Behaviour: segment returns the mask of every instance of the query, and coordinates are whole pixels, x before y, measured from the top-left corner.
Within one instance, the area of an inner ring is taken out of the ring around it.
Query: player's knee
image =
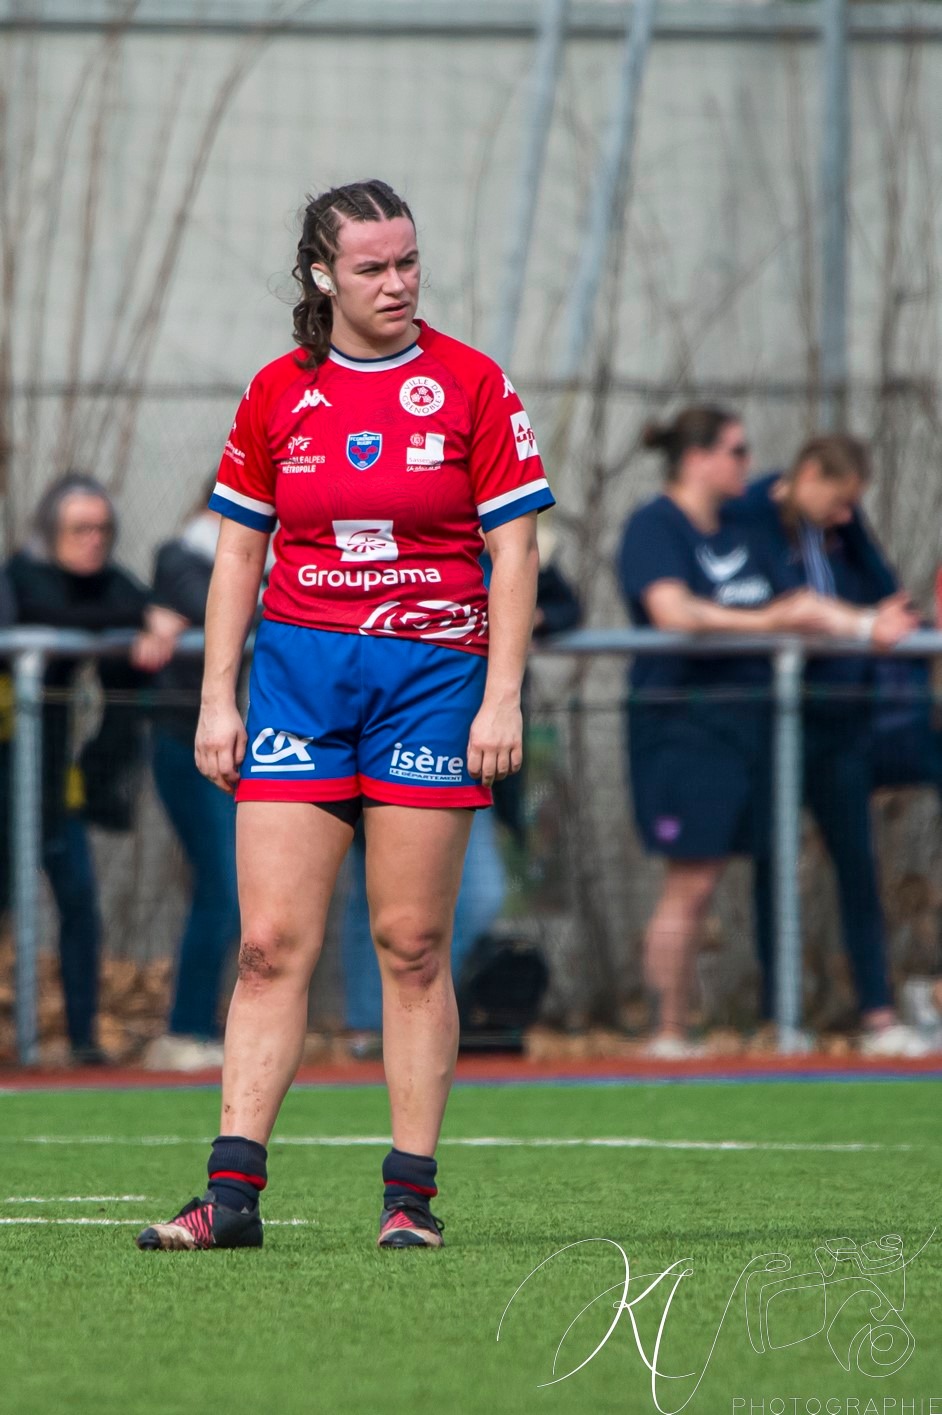
[[[446,960],[448,944],[448,933],[442,926],[419,924],[406,917],[389,915],[375,920],[373,926],[374,938],[386,971],[400,984],[419,990],[429,987],[439,975]]]
[[[292,952],[291,941],[285,932],[276,928],[263,926],[247,930],[241,941],[238,962],[238,978],[242,984],[253,987],[260,987],[272,982],[287,971]]]

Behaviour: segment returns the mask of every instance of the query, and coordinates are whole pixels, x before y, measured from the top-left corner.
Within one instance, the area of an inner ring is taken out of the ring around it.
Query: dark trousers
[[[872,833],[870,799],[873,786],[869,747],[869,720],[851,709],[845,714],[818,717],[807,715],[804,726],[804,798],[818,825],[835,870],[844,946],[849,958],[860,1009],[866,1011],[892,1005],[892,992],[888,975],[886,937]],[[762,917],[772,917],[772,869],[767,860],[756,865],[757,944],[762,970],[762,1016],[771,1017],[774,1003],[774,965],[771,927],[761,927]]]
[[[56,832],[43,846],[43,865],[51,886],[60,920],[59,945],[60,965],[69,1040],[74,1049],[94,1045],[95,1020],[98,1008],[101,925],[93,865],[85,824],[79,815],[70,813],[64,816]]]
[[[232,798],[211,784],[195,767],[192,744],[165,732],[155,731],[153,765],[156,788],[185,852],[192,871],[192,901],[182,937],[169,1027],[170,1033],[210,1039],[220,1035],[217,1018],[225,963],[240,935],[240,917],[236,876],[235,835],[236,808]]]

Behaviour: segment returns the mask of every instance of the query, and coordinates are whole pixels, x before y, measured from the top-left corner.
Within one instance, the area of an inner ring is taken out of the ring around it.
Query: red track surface
[[[669,1063],[641,1058],[544,1061],[534,1062],[517,1055],[499,1054],[460,1057],[456,1079],[468,1083],[515,1083],[611,1079],[640,1080],[685,1079],[715,1080],[850,1077],[899,1078],[942,1077],[942,1054],[916,1059],[871,1059],[858,1056],[835,1057],[823,1054],[778,1057],[774,1055],[717,1057]],[[25,1069],[0,1066],[0,1090],[93,1088],[101,1090],[212,1084],[219,1081],[219,1069],[199,1073],[155,1072],[134,1068]],[[376,1084],[384,1082],[382,1063],[375,1061],[304,1066],[297,1079],[302,1084],[337,1085]]]

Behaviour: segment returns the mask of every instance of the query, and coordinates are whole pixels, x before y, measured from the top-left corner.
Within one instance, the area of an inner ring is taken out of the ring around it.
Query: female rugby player
[[[458,1021],[448,958],[453,913],[473,809],[490,804],[492,783],[520,769],[522,754],[520,695],[537,585],[536,512],[553,504],[527,414],[510,382],[489,358],[416,320],[421,265],[410,208],[385,183],[372,180],[333,189],[309,202],[294,271],[302,290],[294,315],[294,350],[253,377],[235,418],[210,504],[224,519],[207,608],[206,664],[195,756],[204,775],[235,794],[242,937],[238,977],[226,1028],[221,1134],[211,1149],[208,1191],[168,1222],[145,1229],[136,1240],[144,1249],[260,1246],[259,1194],[267,1182],[265,1145],[302,1053],[310,977],[320,951],[329,900],[360,809],[364,807],[371,926],[382,974],[384,1054],[394,1143],[382,1166],[385,1189],[378,1242],[381,1247],[440,1247],[442,1226],[428,1202],[437,1194],[435,1149],[457,1057]],[[237,712],[234,686],[276,518],[275,559],[255,649],[247,724]],[[488,597],[479,561],[481,528],[494,565]]]

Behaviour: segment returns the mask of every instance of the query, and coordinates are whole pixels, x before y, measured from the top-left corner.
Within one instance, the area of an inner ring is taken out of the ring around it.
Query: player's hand
[[[239,780],[239,769],[245,755],[247,736],[241,715],[234,702],[218,705],[204,703],[201,708],[195,743],[195,760],[199,771],[216,786],[230,794],[234,792]]]
[[[490,787],[495,780],[502,780],[521,769],[523,757],[522,743],[523,727],[519,702],[512,705],[491,705],[485,700],[471,726],[468,747],[468,771],[471,776],[480,777],[482,785]]]

